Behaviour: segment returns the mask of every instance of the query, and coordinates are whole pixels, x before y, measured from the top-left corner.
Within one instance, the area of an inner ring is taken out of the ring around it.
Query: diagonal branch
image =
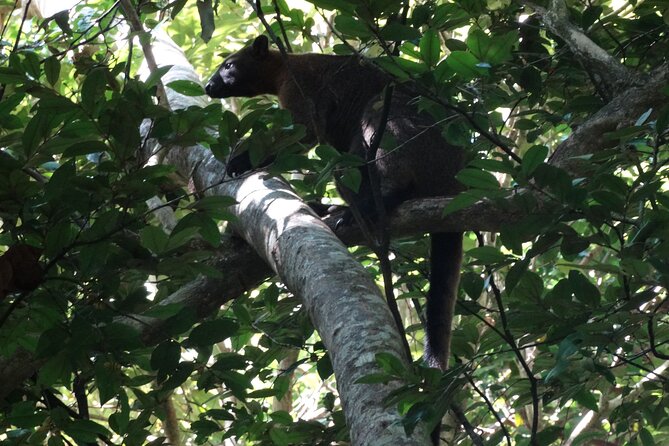
[[[579,28],[570,21],[568,9],[564,0],[550,0],[548,9],[538,6],[526,1],[520,1],[529,6],[540,14],[546,27],[554,34],[562,38],[575,55],[594,75],[610,98],[615,96],[630,85],[638,84],[641,76],[628,68],[598,45]]]
[[[551,158],[551,163],[574,173],[578,171],[578,162],[575,158],[583,155],[596,153],[605,149],[615,146],[618,140],[607,137],[607,133],[633,125],[641,115],[651,109],[657,110],[666,105],[667,98],[659,92],[669,83],[669,64],[665,64],[652,71],[646,81],[641,85],[626,89],[581,125],[564,141],[558,147]]]

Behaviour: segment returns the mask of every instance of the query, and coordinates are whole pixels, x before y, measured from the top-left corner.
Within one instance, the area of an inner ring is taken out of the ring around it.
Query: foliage
[[[216,106],[173,113],[156,105],[158,78],[140,81],[136,75],[142,56],[131,40],[119,2],[100,0],[73,7],[68,21],[30,18],[3,1],[0,16],[9,18],[2,35],[0,59],[0,246],[0,361],[29,353],[34,370],[7,395],[0,408],[0,444],[163,444],[174,408],[184,437],[195,443],[305,445],[346,443],[345,421],[334,390],[330,359],[296,298],[272,280],[205,318],[182,304],[159,304],[195,277],[224,275],[206,263],[218,246],[230,199],[192,195],[171,165],[150,165],[143,156],[148,137],[139,130],[150,119],[150,137],[170,145],[206,144],[223,161],[238,142],[258,161],[270,150],[280,150],[273,172],[302,171],[305,175],[290,182],[307,199],[337,200],[330,180],[333,170],[359,166],[359,161],[322,145],[308,155],[299,152],[302,131],[267,98],[228,102],[226,112]],[[294,52],[318,49],[343,54],[359,49],[401,82],[411,83],[423,93],[419,104],[439,122],[447,139],[469,148],[469,163],[457,178],[468,187],[444,212],[454,212],[481,199],[523,207],[525,215],[496,234],[469,234],[453,350],[458,362],[446,375],[423,367],[418,359],[409,371],[385,354],[378,355],[385,374],[367,377],[368,383],[400,378],[407,384],[388,403],[399,406],[409,432],[422,420],[434,425],[454,400],[489,444],[561,444],[591,410],[595,419],[572,444],[664,444],[669,442],[669,416],[665,399],[668,329],[665,303],[669,281],[669,191],[666,186],[669,108],[642,113],[635,124],[607,133],[608,148],[579,158],[576,173],[550,163],[551,153],[610,99],[589,68],[521,2],[472,0],[412,2],[407,10],[399,0],[312,0],[309,5],[263,0],[261,13],[276,36],[286,36]],[[143,2],[139,12],[145,28],[166,27],[204,77],[211,74],[219,54],[236,50],[264,29],[254,12],[241,2],[182,2]],[[602,48],[633,69],[645,74],[662,64],[669,49],[667,5],[658,1],[601,2],[567,2],[570,19]],[[421,355],[423,331],[419,323],[426,285],[426,241],[419,236],[393,242],[395,282],[416,359]],[[153,212],[156,197],[174,213],[177,225],[167,232]],[[302,406],[274,411],[270,400],[291,395]],[[374,275],[379,270],[368,249],[352,250]],[[145,335],[152,317],[167,321],[158,335]],[[192,84],[171,85],[183,94],[199,94]],[[471,444],[464,432],[454,434],[458,443]],[[390,51],[399,42],[399,57]]]

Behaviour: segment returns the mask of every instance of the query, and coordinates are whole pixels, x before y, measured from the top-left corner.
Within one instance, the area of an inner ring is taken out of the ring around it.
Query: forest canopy
[[[669,6],[665,0],[258,0],[92,1],[0,0],[0,445],[322,445],[429,444],[429,432],[441,422],[442,445],[669,445],[667,286],[669,282],[669,60]],[[305,145],[305,129],[271,96],[211,100],[202,87],[223,60],[261,34],[280,52],[359,55],[415,94],[416,107],[433,118],[445,141],[466,148],[466,165],[455,178],[467,189],[456,196],[407,201],[388,217],[389,253],[386,260],[357,226],[338,228],[336,218],[318,218],[306,204],[343,205],[332,178],[357,189],[365,160],[325,144]],[[430,256],[428,232],[463,231],[465,247],[449,371],[428,368],[422,359]],[[274,162],[233,179],[224,174],[232,151],[246,151],[255,167],[271,154]],[[385,300],[395,296],[402,334]],[[384,279],[383,262],[389,260],[392,274]]]

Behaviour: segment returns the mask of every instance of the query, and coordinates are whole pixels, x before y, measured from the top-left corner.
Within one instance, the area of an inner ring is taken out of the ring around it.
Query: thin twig
[[[283,57],[288,53],[281,39],[276,35],[267,21],[261,6],[260,0],[252,1],[254,0],[247,0],[247,2],[252,8],[263,25],[272,40],[277,46]]]
[[[465,377],[473,389],[483,400],[490,412],[496,420],[500,427],[506,440],[508,446],[511,446],[511,438],[510,434],[503,421],[495,409],[493,404],[484,392],[478,388],[475,381],[471,377],[467,372]]]
[[[18,29],[16,38],[12,49],[12,53],[16,52],[17,51],[21,36],[24,23],[27,18],[28,11],[32,2],[32,0],[28,0],[25,5],[25,9]]]
[[[512,349],[517,359],[524,371],[530,384],[530,391],[532,398],[532,405],[533,409],[530,438],[529,443],[534,446],[539,446],[537,442],[537,436],[539,421],[539,405],[538,384],[537,380],[519,348],[509,328],[501,292],[495,282],[492,270],[487,267],[487,272],[489,279],[489,284],[499,311],[500,319],[505,340]],[[480,246],[484,245],[483,237],[478,233],[476,235]]]
[[[137,12],[133,6],[130,0],[119,0],[122,9],[128,21],[133,32],[140,34],[146,33],[145,32],[143,25]],[[158,65],[152,49],[151,44],[144,39],[140,39],[140,43],[149,69],[152,73],[158,70]],[[158,89],[157,94],[159,102],[162,103],[165,108],[169,110],[170,107],[163,82],[159,80],[157,85]]]
[[[277,0],[272,0],[275,9],[276,19],[277,23],[279,24],[286,48],[288,53],[292,53],[293,51],[287,35],[283,20],[282,20],[279,6]]]
[[[11,11],[7,13],[7,18],[0,33],[0,40],[4,40],[4,35],[9,26],[9,23],[11,19],[12,14],[16,9],[18,5],[19,0],[15,0]]]

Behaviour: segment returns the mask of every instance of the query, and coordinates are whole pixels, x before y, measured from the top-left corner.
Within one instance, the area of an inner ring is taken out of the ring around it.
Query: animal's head
[[[269,42],[266,36],[261,35],[255,39],[251,45],[229,56],[224,61],[213,75],[205,87],[206,93],[213,98],[242,97],[250,97],[262,94],[275,93],[273,89],[275,84],[276,70],[276,55],[269,50]]]

